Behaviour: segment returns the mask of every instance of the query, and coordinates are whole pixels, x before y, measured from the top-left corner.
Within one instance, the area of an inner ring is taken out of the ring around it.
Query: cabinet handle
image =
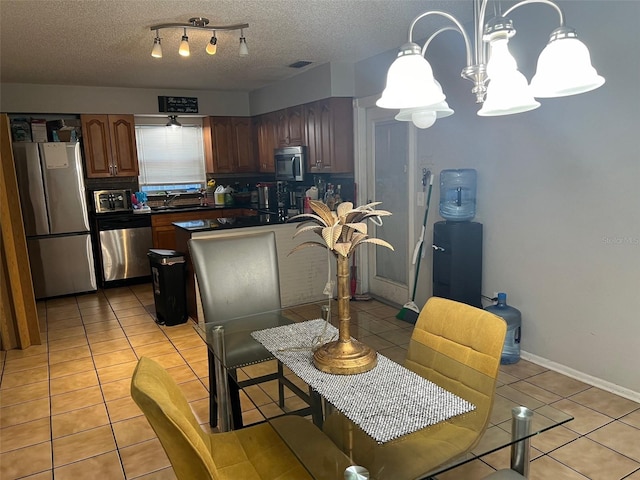
[[[115,165],[113,166],[114,176],[117,176],[118,172],[117,169],[117,165]]]
[[[432,247],[435,251],[439,251],[444,252],[445,250],[445,248],[438,246],[434,244],[433,243]]]

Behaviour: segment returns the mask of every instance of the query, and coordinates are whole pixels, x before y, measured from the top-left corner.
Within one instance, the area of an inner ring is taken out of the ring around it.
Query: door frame
[[[375,104],[380,95],[374,95],[366,97],[354,99],[354,177],[358,187],[357,197],[355,201],[356,207],[363,204],[371,197],[367,187],[368,183],[367,155],[369,146],[367,143],[367,109],[378,108]],[[417,153],[417,132],[414,126],[409,124],[408,133],[407,164],[404,168],[407,173],[407,202],[408,208],[407,243],[406,247],[407,251],[407,288],[409,293],[406,300],[410,300],[410,293],[413,288],[415,267],[411,263],[412,254],[419,232],[416,228],[416,220],[417,208],[415,199],[418,191],[418,183],[421,177],[416,173],[418,168]],[[368,264],[367,249],[358,249],[356,259],[358,267],[358,292],[368,292],[370,285],[370,276],[372,272]],[[393,119],[396,114],[395,110],[389,110],[389,119]]]

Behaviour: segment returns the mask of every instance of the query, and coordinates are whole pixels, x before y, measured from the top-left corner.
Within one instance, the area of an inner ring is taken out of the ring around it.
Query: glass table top
[[[571,416],[533,397],[505,385],[496,389],[496,380],[411,339],[409,349],[418,350],[423,366],[408,365],[410,369],[439,386],[473,404],[476,408],[472,411],[452,418],[380,445],[341,412],[345,409],[339,405],[333,405],[322,398],[322,407],[325,417],[323,429],[338,446],[357,464],[367,466],[372,479],[394,478],[393,469],[403,469],[406,463],[414,463],[416,470],[406,473],[407,478],[427,478],[541,433],[572,420]],[[282,361],[281,351],[270,352],[252,337],[251,332],[320,318],[326,301],[261,313],[220,323],[199,323],[196,328],[214,354],[212,333],[216,327],[223,326],[225,344],[231,345],[239,341],[255,342],[253,363],[255,363],[255,351],[260,352],[257,361],[270,360],[276,356]],[[525,407],[533,412],[528,434],[511,432],[513,410]],[[249,363],[241,353],[216,357],[225,368],[233,370]],[[412,451],[434,457],[435,466],[426,459],[422,468],[420,459],[409,462],[401,460]],[[464,451],[453,460],[449,460],[451,452],[458,448]],[[358,328],[352,328],[352,336],[358,339]],[[331,324],[337,325],[337,314],[332,316]],[[312,356],[311,345],[304,344],[301,348],[308,347],[309,356]],[[287,432],[282,432],[282,438],[287,442]],[[331,308],[336,313],[335,301]],[[278,430],[277,422],[271,424]]]

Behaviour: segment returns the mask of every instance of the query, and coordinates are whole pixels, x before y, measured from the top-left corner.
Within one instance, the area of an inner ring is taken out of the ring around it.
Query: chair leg
[[[239,396],[240,389],[238,385],[237,376],[235,369],[234,371],[229,373],[229,391],[231,411],[233,425],[233,429],[238,429],[243,428],[242,410],[240,402],[240,394]]]
[[[279,399],[278,403],[280,408],[284,408],[284,385],[281,380],[284,376],[283,365],[278,359],[277,363],[278,367],[278,391]]]

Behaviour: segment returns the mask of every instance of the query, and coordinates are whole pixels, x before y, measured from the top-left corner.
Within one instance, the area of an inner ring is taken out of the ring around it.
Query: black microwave
[[[306,146],[295,146],[293,147],[284,147],[275,150],[275,153],[276,180],[283,181],[304,181],[306,158]]]

